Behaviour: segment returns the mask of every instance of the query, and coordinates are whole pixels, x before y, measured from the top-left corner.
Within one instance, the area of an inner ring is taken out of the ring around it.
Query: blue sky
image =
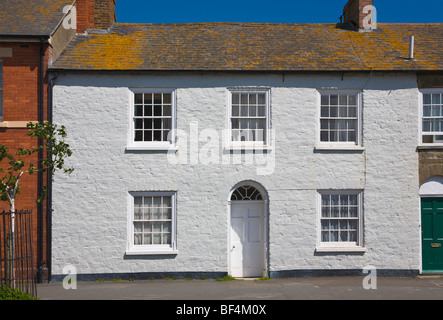
[[[226,0],[222,1],[210,0],[171,0],[167,1],[139,0],[117,0],[117,21],[123,23],[175,23],[198,22],[258,22],[281,23],[332,23],[339,22],[339,18],[342,13],[342,9],[348,0],[307,0],[299,1],[279,0],[263,1],[241,0]],[[443,22],[443,0],[373,0],[378,12],[378,22],[428,23],[437,22]]]

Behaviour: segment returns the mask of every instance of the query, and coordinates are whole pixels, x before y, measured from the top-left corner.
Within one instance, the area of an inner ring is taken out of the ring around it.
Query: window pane
[[[245,117],[249,116],[248,115],[248,107],[246,106],[242,106],[240,107],[239,108],[240,112],[240,116]]]
[[[240,99],[240,103],[243,105],[247,105],[248,103],[248,94],[241,94]]]
[[[163,129],[168,129],[168,130],[172,129],[172,119],[169,119],[165,118],[167,119],[163,119]]]
[[[423,97],[423,103],[426,104],[431,104],[432,99],[431,98],[431,94],[424,94]]]
[[[163,236],[163,244],[169,244],[173,243],[171,241],[171,233],[164,233]]]
[[[163,130],[163,134],[162,141],[168,141],[172,142],[172,131],[170,130]]]
[[[163,116],[166,117],[170,117],[172,114],[171,109],[172,109],[171,105],[165,105],[167,106],[163,106]]]
[[[141,119],[136,119],[135,122],[135,129],[143,129],[143,120]]]
[[[260,106],[258,107],[257,116],[262,117],[264,117],[266,115],[265,112],[265,106]]]
[[[323,231],[322,233],[321,231],[322,237],[321,241],[324,242],[329,242],[330,240],[329,236],[329,232],[327,231]]]
[[[148,142],[152,141],[153,136],[153,132],[150,130],[148,131],[144,131],[143,140],[144,141]]]
[[[357,107],[349,107],[348,110],[348,117],[353,117],[353,118],[357,117]]]
[[[143,234],[134,234],[134,245],[142,245],[143,243]]]
[[[169,93],[164,93],[163,96],[163,104],[171,104],[171,99],[172,95]]]
[[[328,142],[329,140],[329,132],[327,131],[322,131],[320,135],[320,138],[322,142]]]
[[[135,136],[134,140],[137,141],[143,141],[143,131],[141,130],[136,130],[135,132]]]
[[[351,106],[357,106],[357,95],[349,95],[348,100],[348,104]]]
[[[339,95],[339,105],[344,106],[346,106],[348,103],[348,96],[346,95]]]
[[[239,94],[232,94],[232,102],[233,106],[235,104],[239,104],[240,101]]]
[[[338,105],[338,95],[331,95],[330,98],[330,105],[334,105],[334,106]]]
[[[161,117],[162,115],[162,106],[160,105],[154,105],[154,116],[157,117]]]
[[[329,95],[321,95],[321,105],[324,106],[328,106],[329,104]]]
[[[141,105],[139,106],[135,106],[135,111],[134,113],[136,117],[142,117],[143,115],[143,106]]]
[[[147,107],[145,104],[144,109],[144,116],[147,117],[152,117],[153,113],[153,107],[151,105],[147,105]]]
[[[258,94],[258,104],[261,105],[265,105],[266,103],[266,94]]]
[[[440,104],[440,94],[432,94],[432,104]]]
[[[143,104],[143,94],[135,94],[135,104]]]
[[[330,207],[323,207],[322,210],[322,217],[326,218],[329,217],[330,217]]]
[[[232,106],[232,116],[237,117],[238,117],[240,113],[239,110],[239,106]]]
[[[153,100],[152,97],[152,93],[148,93],[144,94],[144,104],[147,105],[152,105]]]
[[[154,99],[153,103],[156,105],[161,105],[162,103],[162,94],[160,93],[155,93],[154,95]]]
[[[321,107],[321,117],[329,117],[329,107]]]
[[[154,233],[153,236],[153,244],[162,244],[161,239],[162,241],[162,238],[161,234],[157,233]]]

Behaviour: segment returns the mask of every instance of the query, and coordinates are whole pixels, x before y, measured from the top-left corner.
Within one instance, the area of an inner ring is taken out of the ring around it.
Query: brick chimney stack
[[[349,0],[345,6],[343,10],[344,23],[347,23],[358,29],[360,31],[370,31],[376,28],[376,14],[375,9],[373,6],[373,0]],[[368,6],[373,7],[370,9]]]
[[[85,33],[88,29],[101,30],[106,30],[112,26],[116,20],[116,15],[115,8],[116,0],[77,0],[75,5],[77,10],[77,33]]]

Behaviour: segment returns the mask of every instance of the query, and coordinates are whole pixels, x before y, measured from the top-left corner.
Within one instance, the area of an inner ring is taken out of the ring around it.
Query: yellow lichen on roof
[[[90,34],[86,36],[77,36],[63,55],[54,64],[53,69],[100,70],[173,70],[282,71],[356,71],[369,70],[390,71],[443,70],[443,24],[380,24],[378,29],[372,32],[358,32],[337,24],[271,24],[249,23],[201,23],[179,24],[120,24],[116,23],[110,34]],[[408,59],[409,40],[410,35],[415,35],[415,59]]]
[[[88,40],[80,43],[76,48],[80,57],[77,62],[83,65],[87,65],[90,69],[108,70],[125,70],[134,68],[143,63],[144,59],[142,57],[142,49],[137,41],[137,38],[143,35],[137,32],[130,35],[119,35],[115,34],[103,35],[90,35]]]

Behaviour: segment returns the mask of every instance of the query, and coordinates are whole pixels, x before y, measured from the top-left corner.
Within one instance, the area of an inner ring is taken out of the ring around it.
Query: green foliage
[[[216,279],[216,281],[231,281],[238,280],[230,275],[226,275],[220,278]]]
[[[0,163],[4,160],[8,161],[7,166],[3,165],[0,169],[0,200],[11,202],[20,191],[20,179],[23,174],[33,174],[39,172],[50,172],[53,176],[56,170],[62,170],[66,173],[72,173],[74,168],[64,168],[64,162],[66,158],[71,156],[72,152],[69,147],[64,141],[67,135],[65,126],[59,127],[48,122],[42,124],[29,122],[26,127],[29,128],[28,136],[37,138],[42,142],[39,146],[31,149],[25,149],[19,148],[16,153],[10,153],[5,145],[0,145]],[[24,157],[28,157],[35,153],[42,151],[48,151],[52,156],[43,158],[40,164],[28,163]],[[47,187],[45,185],[37,202],[43,201],[47,191]]]
[[[262,277],[255,280],[257,281],[263,281],[270,280],[270,278],[266,276],[264,277]]]
[[[5,287],[7,286],[4,286],[0,287],[0,300],[40,300],[27,293],[23,292],[22,292],[17,289],[12,289]]]

